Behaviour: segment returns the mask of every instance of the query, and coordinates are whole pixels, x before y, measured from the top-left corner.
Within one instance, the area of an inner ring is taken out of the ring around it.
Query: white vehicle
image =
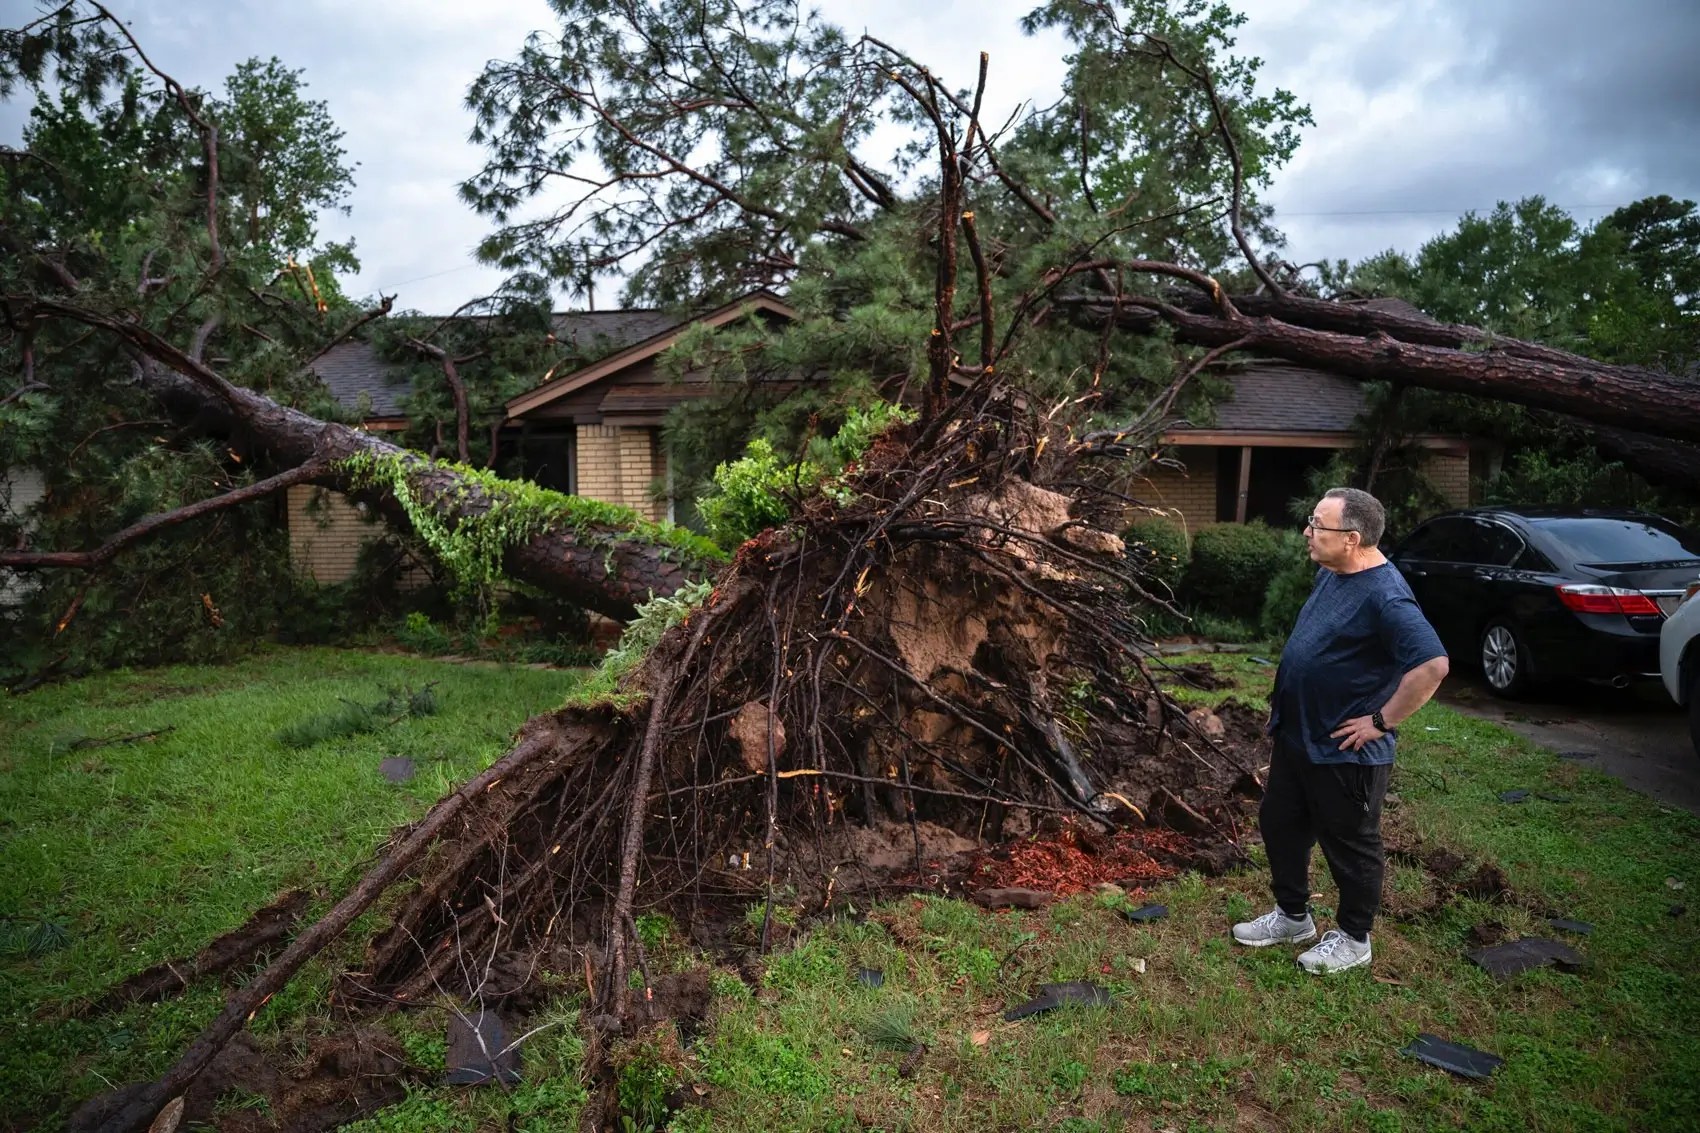
[[[1677,703],[1687,707],[1691,736],[1696,752],[1700,754],[1700,580],[1688,586],[1682,604],[1662,625],[1660,637],[1660,674],[1666,688]]]

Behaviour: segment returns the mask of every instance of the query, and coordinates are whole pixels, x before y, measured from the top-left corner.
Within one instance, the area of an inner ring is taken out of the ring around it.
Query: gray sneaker
[[[1316,939],[1317,931],[1313,918],[1308,912],[1301,918],[1291,918],[1278,907],[1270,912],[1251,921],[1239,923],[1233,926],[1232,933],[1233,939],[1240,944],[1252,947],[1264,947],[1281,944],[1304,944]]]
[[[1369,964],[1372,958],[1371,943],[1367,940],[1360,943],[1340,930],[1329,930],[1315,947],[1300,954],[1297,959],[1298,964],[1309,973],[1323,975],[1336,973]]]

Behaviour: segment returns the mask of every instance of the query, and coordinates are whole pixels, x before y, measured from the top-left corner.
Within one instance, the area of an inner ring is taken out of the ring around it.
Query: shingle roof
[[[368,341],[351,341],[335,346],[308,366],[319,377],[339,404],[350,410],[360,409],[363,395],[370,403],[370,418],[404,417],[403,401],[409,391],[407,368],[385,362]],[[584,362],[591,362],[678,326],[680,319],[652,308],[594,312],[564,312],[553,315],[551,322],[558,341],[575,345],[584,353]]]
[[[1361,383],[1333,374],[1276,360],[1258,360],[1217,376],[1233,385],[1233,397],[1215,402],[1216,424],[1204,427],[1214,431],[1275,432],[1351,432],[1357,417],[1367,408]],[[1174,431],[1183,432],[1195,427],[1181,426]]]
[[[320,378],[338,404],[349,410],[360,410],[363,394],[369,401],[368,416],[373,417],[398,417],[404,415],[400,404],[407,391],[404,368],[390,366],[380,358],[371,344],[363,341],[350,341],[338,345],[311,363],[309,368]],[[392,385],[392,375],[397,379]]]

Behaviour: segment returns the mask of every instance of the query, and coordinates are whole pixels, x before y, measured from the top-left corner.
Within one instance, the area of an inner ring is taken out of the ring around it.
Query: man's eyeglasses
[[[1326,531],[1340,533],[1357,530],[1355,528],[1345,527],[1329,527],[1322,524],[1316,516],[1313,515],[1307,518],[1306,528],[1315,531]]]

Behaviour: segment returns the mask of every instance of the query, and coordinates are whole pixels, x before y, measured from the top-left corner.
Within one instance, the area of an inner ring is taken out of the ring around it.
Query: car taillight
[[[1619,614],[1627,616],[1658,616],[1661,612],[1655,601],[1645,594],[1638,591],[1590,584],[1568,584],[1555,587],[1562,603],[1569,609],[1579,613],[1596,614]]]

